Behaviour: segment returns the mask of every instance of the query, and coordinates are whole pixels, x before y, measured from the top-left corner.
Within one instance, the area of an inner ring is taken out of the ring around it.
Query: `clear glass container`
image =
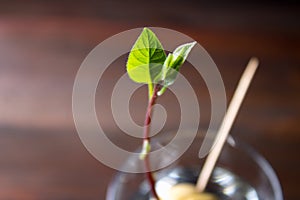
[[[223,149],[209,182],[206,190],[218,196],[220,200],[224,200],[228,199],[235,200],[283,200],[281,187],[277,177],[269,163],[264,158],[245,142],[241,141],[240,139],[229,136],[228,140]],[[177,161],[166,167],[153,173],[157,182],[155,186],[158,194],[162,196],[172,185],[183,182],[196,183],[201,168],[205,159],[199,159],[198,155],[200,147],[203,141],[203,136],[199,133],[192,144],[188,149]],[[149,185],[143,173],[130,173],[118,172],[112,180],[108,188],[106,200],[149,200],[151,196]],[[152,149],[157,149],[169,143],[172,138],[172,134],[166,133],[163,137],[159,137],[152,142]],[[163,162],[170,159],[170,157],[178,156],[178,149],[175,144],[168,155],[164,155],[159,158]],[[132,163],[138,163],[142,161],[133,159],[129,157],[128,162],[124,162],[124,167],[133,166]],[[188,139],[186,135],[182,140]]]

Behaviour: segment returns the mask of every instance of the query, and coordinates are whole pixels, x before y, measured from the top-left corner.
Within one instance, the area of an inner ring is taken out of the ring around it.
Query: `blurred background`
[[[300,4],[295,1],[249,1],[242,3],[238,1],[217,2],[205,1],[142,1],[132,0],[128,1],[72,0],[0,0],[0,199],[104,199],[108,183],[115,171],[105,166],[93,158],[82,145],[75,129],[72,116],[72,88],[76,73],[87,54],[98,44],[110,36],[132,28],[148,26],[163,27],[179,31],[197,40],[209,53],[217,65],[223,78],[228,99],[230,99],[241,74],[249,58],[254,55],[259,58],[261,64],[231,133],[245,139],[267,158],[277,173],[283,188],[285,199],[298,199],[300,183],[300,134],[300,51]],[[113,85],[125,71],[126,55],[117,60],[107,71],[103,84],[108,84],[104,91],[97,91],[97,104],[98,114],[107,130],[111,132],[110,137],[117,143],[123,141],[107,107]],[[198,78],[190,68],[184,68],[183,73],[189,75],[200,102],[203,106],[200,125],[205,128],[209,121],[209,97],[204,85],[198,83]],[[139,124],[145,108],[145,87],[135,93],[136,99],[143,99],[130,110],[138,110],[134,118]],[[176,126],[179,115],[169,102],[168,116],[172,116],[166,125],[166,130]],[[172,98],[172,94],[168,94],[162,104]]]

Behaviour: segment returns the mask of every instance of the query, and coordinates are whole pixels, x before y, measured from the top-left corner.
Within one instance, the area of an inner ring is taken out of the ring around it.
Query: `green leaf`
[[[182,65],[185,61],[191,50],[194,46],[196,43],[197,42],[193,42],[185,44],[178,46],[173,53],[169,53],[163,65],[162,74],[162,78],[164,87],[166,87],[174,83],[175,80],[177,76],[178,72]]]
[[[141,34],[138,38],[133,47],[129,55],[127,63],[127,71],[130,78],[134,81],[140,83],[144,83],[149,84],[156,83],[161,80],[161,76],[162,66],[166,58],[166,55],[160,42],[154,33],[148,28],[144,28]]]

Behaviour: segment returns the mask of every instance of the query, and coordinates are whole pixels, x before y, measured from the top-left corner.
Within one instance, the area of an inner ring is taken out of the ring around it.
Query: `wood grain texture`
[[[99,43],[110,36],[131,28],[146,26],[162,26],[180,31],[192,37],[205,47],[218,66],[224,81],[228,99],[232,96],[236,84],[250,56],[258,56],[261,64],[234,126],[232,132],[248,141],[269,160],[279,177],[284,191],[285,200],[299,199],[300,138],[299,134],[300,106],[300,56],[299,5],[294,3],[248,3],[244,5],[235,2],[228,4],[214,4],[207,2],[190,1],[184,4],[174,0],[170,10],[169,1],[164,1],[157,7],[155,2],[149,6],[146,2],[134,1],[127,3],[120,1],[32,1],[3,1],[0,8],[0,199],[104,199],[108,183],[115,171],[99,163],[87,152],[77,136],[72,117],[71,104],[72,88],[76,73],[85,56]],[[125,140],[114,123],[108,106],[110,101],[109,97],[113,84],[125,71],[124,65],[126,57],[122,57],[112,64],[103,80],[104,89],[96,92],[97,110],[102,123],[111,134],[111,139],[121,146],[127,146],[128,142],[138,145],[138,141]],[[190,79],[201,105],[201,126],[205,127],[209,121],[210,101],[205,85],[199,83],[200,77],[188,66],[182,70]],[[169,119],[166,130],[176,126],[179,116],[176,102],[168,103],[173,94],[169,94],[159,101],[167,106]],[[139,123],[147,102],[144,98],[146,92],[143,87],[134,97],[137,110],[134,119]]]

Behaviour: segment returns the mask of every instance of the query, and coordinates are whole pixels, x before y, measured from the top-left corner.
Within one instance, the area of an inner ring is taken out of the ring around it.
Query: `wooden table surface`
[[[250,56],[257,56],[260,60],[261,64],[241,110],[232,131],[232,135],[238,135],[255,147],[271,163],[281,182],[285,199],[299,199],[300,159],[300,103],[300,24],[299,5],[295,3],[271,2],[239,4],[233,1],[229,4],[191,1],[153,1],[149,3],[137,1],[82,1],[15,1],[1,1],[0,12],[0,199],[7,200],[23,199],[104,199],[109,180],[116,172],[94,159],[83,146],[76,132],[72,116],[72,88],[76,73],[82,61],[95,46],[107,38],[122,31],[133,28],[147,26],[165,27],[179,31],[194,38],[207,50],[219,68],[225,85],[228,99],[230,99],[239,78]],[[125,72],[124,57],[117,60],[107,72],[103,82],[108,84],[103,91],[97,91],[97,111],[103,121],[103,125],[110,131],[112,140],[123,145],[131,141],[122,140],[118,130],[112,121],[110,111],[106,106],[109,101],[109,93],[116,78]],[[202,105],[210,104],[205,86],[197,84],[197,78],[188,67],[182,72],[189,76]],[[176,110],[170,109],[174,104],[169,104],[168,116],[173,116],[166,125],[170,129],[177,123]],[[200,125],[205,127],[209,121],[209,106],[203,106]],[[139,111],[134,119],[140,124],[139,118],[145,107],[145,99],[135,105]],[[143,99],[145,92],[142,88],[140,93],[136,94],[137,99]],[[161,103],[168,103],[168,95]]]

